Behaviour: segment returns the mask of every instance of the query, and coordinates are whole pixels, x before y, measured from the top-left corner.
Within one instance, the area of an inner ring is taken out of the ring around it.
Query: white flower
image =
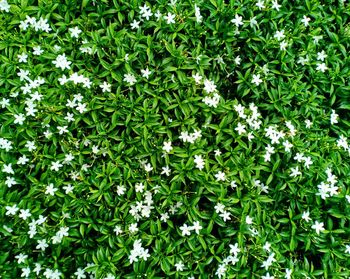
[[[200,171],[201,170],[204,168],[205,163],[201,155],[195,155],[195,157],[194,161],[196,165],[196,169],[197,167]]]
[[[316,230],[316,232],[319,236],[320,231],[324,231],[325,230],[324,228],[324,224],[322,221],[321,223],[317,221],[315,221],[314,226],[313,224],[311,228]]]
[[[309,24],[310,19],[311,20],[310,18],[304,15],[302,20],[301,21],[304,25],[306,28]]]
[[[322,51],[317,53],[317,60],[324,61],[327,56],[327,55],[323,49]]]
[[[291,278],[292,270],[290,269],[286,269],[285,271],[286,275],[285,273],[285,279],[290,279]]]
[[[129,231],[132,233],[134,233],[138,231],[139,230],[137,226],[137,223],[134,223],[129,226]]]
[[[8,164],[4,164],[3,167],[2,172],[10,174],[14,174],[14,172],[12,168],[12,164],[10,163]]]
[[[61,237],[68,236],[70,235],[68,233],[69,229],[68,227],[61,227],[57,233],[56,234]]]
[[[237,127],[235,129],[238,133],[240,135],[244,133],[246,133],[246,125],[243,124],[239,122],[237,125]]]
[[[257,75],[253,74],[253,78],[252,83],[254,83],[258,86],[262,81],[260,78],[260,74]]]
[[[193,227],[192,225],[191,230],[195,230],[196,233],[199,234],[199,231],[203,228],[200,224],[199,221],[196,221],[193,223]]]
[[[269,242],[266,242],[263,247],[264,250],[269,251],[270,251],[271,245]]]
[[[295,168],[291,168],[291,172],[290,176],[293,177],[295,177],[302,174],[299,170],[299,168],[297,165]]]
[[[57,68],[61,68],[61,70],[68,69],[70,69],[70,66],[72,62],[68,61],[65,55],[66,54],[61,54],[63,55],[58,55],[54,61],[52,62]]]
[[[337,121],[339,115],[334,111],[336,110],[332,110],[331,116],[331,120],[330,121],[332,125],[338,123],[338,119]]]
[[[238,26],[243,25],[242,18],[242,16],[240,16],[237,14],[235,14],[235,18],[230,21],[236,25],[236,27],[240,27]]]
[[[69,28],[69,32],[71,33],[70,36],[71,34],[71,38],[78,38],[80,33],[83,31],[81,30],[76,26],[73,28]]]
[[[154,14],[151,11],[151,10],[145,3],[143,7],[140,7],[140,9],[141,17],[143,17],[147,19],[145,20],[149,20],[149,18]]]
[[[167,24],[174,23],[175,23],[175,22],[174,18],[175,20],[175,15],[170,13],[169,11],[166,17],[165,15],[164,18],[165,20],[166,18]]]
[[[180,229],[182,232],[182,236],[190,235],[191,233],[192,227],[190,227],[186,224],[184,224],[184,225],[180,227]]]
[[[240,248],[238,248],[238,243],[237,243],[234,245],[231,244],[229,245],[230,249],[230,254],[234,254],[235,258],[237,256],[240,251]]]
[[[36,150],[37,147],[36,147],[34,142],[32,141],[27,141],[25,147],[28,148],[29,152],[30,151]]]
[[[192,74],[192,78],[194,78],[196,84],[200,84],[201,81],[203,77],[197,73],[193,75]]]
[[[223,213],[224,211],[224,205],[220,203],[217,203],[214,208],[216,213]]]
[[[175,264],[176,270],[177,271],[183,271],[185,266],[184,265],[182,261],[179,262]]]
[[[43,251],[49,246],[46,241],[45,239],[41,239],[43,240],[38,240],[38,246],[37,244],[36,249],[41,249]]]
[[[260,9],[261,9],[265,8],[264,3],[262,0],[258,0],[258,3],[257,1],[256,6]]]
[[[69,194],[69,193],[73,192],[74,188],[71,184],[66,185],[68,186],[61,187],[65,190],[65,194]]]
[[[288,141],[287,140],[282,143],[285,148],[286,153],[287,152],[290,152],[292,147],[293,147],[293,144],[292,144]]]
[[[201,14],[200,13],[200,9],[197,5],[196,3],[195,6],[195,15],[197,23],[198,23],[202,22],[203,18]]]
[[[145,190],[145,186],[141,181],[140,183],[136,183],[135,186],[135,191],[137,192],[141,192],[141,193]]]
[[[14,185],[17,184],[17,183],[13,177],[11,177],[7,176],[5,181],[5,185],[6,184],[8,188],[10,188]]]
[[[159,20],[161,20],[159,19],[163,16],[162,15],[158,9],[154,15],[158,21]]]
[[[174,148],[171,146],[171,142],[169,140],[168,142],[164,142],[163,149],[163,150],[168,153]]]
[[[17,56],[19,60],[19,62],[21,62],[26,63],[27,61],[28,55],[25,53],[21,53],[23,54],[20,54]]]
[[[46,188],[45,194],[48,195],[46,194],[51,194],[49,195],[54,196],[55,192],[59,189],[58,188],[54,188],[54,186],[51,182]]]
[[[350,254],[350,245],[346,245],[346,248],[345,253],[346,253]]]
[[[261,279],[274,279],[274,276],[270,276],[270,275],[268,272],[266,275],[261,277]]]
[[[280,50],[285,51],[287,46],[288,46],[288,43],[286,41],[282,41],[280,44]]]
[[[114,231],[116,234],[117,235],[121,234],[123,232],[120,226],[118,225],[116,225],[114,229]]]
[[[129,83],[129,85],[132,85],[136,83],[137,81],[134,75],[132,74],[124,74],[124,79],[122,80]]]
[[[50,170],[59,171],[59,169],[64,165],[62,164],[58,161],[54,162],[52,162],[51,165]]]
[[[9,12],[10,8],[10,6],[7,1],[8,0],[0,0],[0,10],[7,12]]]
[[[18,124],[21,125],[23,124],[25,119],[26,119],[24,115],[25,114],[20,113],[13,116],[15,117],[14,124]]]
[[[222,218],[223,218],[223,221],[226,222],[227,220],[231,220],[230,216],[231,214],[231,213],[225,210],[223,212],[218,215]]]
[[[211,93],[216,91],[216,86],[213,81],[211,81],[207,79],[204,82],[204,91],[208,92],[206,93]]]
[[[21,209],[20,212],[19,217],[23,219],[24,220],[25,220],[32,215],[31,214],[29,211],[29,209]]]
[[[246,216],[246,223],[249,225],[253,223],[253,219],[249,216]]]
[[[126,187],[123,185],[118,185],[117,188],[117,194],[120,196],[124,194],[126,190]]]
[[[272,8],[276,9],[278,12],[280,9],[281,5],[278,4],[277,0],[274,0],[272,3]]]
[[[148,79],[152,72],[147,68],[145,69],[143,69],[141,70],[142,76],[143,77],[147,79]]]
[[[303,211],[302,218],[302,219],[306,221],[307,222],[311,221],[311,218],[308,216],[310,215],[309,211],[305,211],[304,213]]]
[[[100,84],[100,88],[102,89],[102,92],[111,92],[111,85],[105,81],[104,82],[101,86]]]
[[[153,170],[153,168],[150,163],[146,163],[148,164],[144,164],[144,168],[146,172],[149,172]]]
[[[5,207],[6,211],[5,215],[8,216],[8,215],[12,216],[16,214],[19,209],[15,203],[13,206],[7,206]]]
[[[39,56],[45,51],[43,50],[42,50],[40,46],[37,46],[33,47],[33,54]]]
[[[218,172],[218,173],[214,175],[216,177],[216,181],[225,181],[226,177],[225,178],[225,173],[221,171]]]
[[[284,30],[281,31],[278,31],[275,33],[274,38],[275,38],[279,41],[281,41],[284,37],[285,39]]]
[[[132,23],[129,25],[131,25],[131,29],[138,29],[140,26],[140,21],[138,21],[134,19]]]
[[[328,68],[325,63],[319,63],[321,64],[317,64],[317,68],[316,68],[318,71],[325,72]]]
[[[17,260],[18,264],[25,263],[25,261],[28,257],[28,256],[22,253],[19,253],[21,254],[15,256],[15,257]]]
[[[162,167],[162,171],[161,174],[166,174],[164,175],[169,176],[171,172],[170,168],[168,167],[170,166],[164,166],[166,167]]]
[[[78,268],[76,272],[73,274],[78,277],[76,278],[78,279],[85,279],[86,277],[84,269],[80,268]]]

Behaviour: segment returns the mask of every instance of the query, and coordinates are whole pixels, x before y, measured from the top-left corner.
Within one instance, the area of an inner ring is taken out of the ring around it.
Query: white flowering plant
[[[344,1],[195,0],[148,1],[138,0],[76,0],[68,1],[0,0],[0,248],[0,278],[104,278],[350,278],[350,172],[349,117],[350,103],[348,54],[350,47],[350,4]]]

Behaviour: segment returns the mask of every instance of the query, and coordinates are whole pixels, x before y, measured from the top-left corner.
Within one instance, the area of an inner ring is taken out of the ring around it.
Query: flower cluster
[[[140,259],[146,260],[150,257],[149,250],[142,247],[142,243],[140,239],[138,239],[134,241],[133,248],[130,253],[129,258],[130,263],[136,262]]]

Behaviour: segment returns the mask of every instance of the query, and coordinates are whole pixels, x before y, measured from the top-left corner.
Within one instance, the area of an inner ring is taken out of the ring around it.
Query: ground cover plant
[[[0,236],[0,278],[7,278],[289,278],[350,278],[350,200],[349,129],[350,89],[349,85],[350,7],[348,1],[190,0],[153,1],[99,0],[67,1],[0,0]]]

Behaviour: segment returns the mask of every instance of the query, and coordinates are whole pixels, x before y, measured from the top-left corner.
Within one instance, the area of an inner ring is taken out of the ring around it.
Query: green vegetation
[[[349,52],[350,46],[350,4],[341,1],[199,0],[144,1],[138,0],[68,0],[64,1],[0,0],[0,278],[186,278],[350,278],[350,147],[348,142],[350,122]]]

